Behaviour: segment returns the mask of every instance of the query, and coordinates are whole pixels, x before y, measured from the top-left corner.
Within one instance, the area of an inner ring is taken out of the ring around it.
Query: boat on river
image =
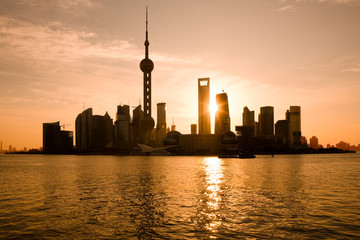
[[[245,153],[233,154],[220,154],[219,153],[218,158],[244,158],[242,159],[249,158],[255,158],[256,156],[252,153],[248,152],[248,153],[243,152]]]

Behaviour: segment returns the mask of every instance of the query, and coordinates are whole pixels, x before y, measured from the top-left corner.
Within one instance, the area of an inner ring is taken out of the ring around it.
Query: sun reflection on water
[[[205,216],[208,221],[204,224],[206,229],[212,232],[216,232],[218,228],[221,224],[221,218],[218,213],[220,207],[221,197],[220,193],[221,191],[221,184],[223,180],[222,160],[216,157],[208,157],[204,159],[205,180],[206,180],[205,184],[206,188],[205,194],[206,202],[206,211],[204,212]]]

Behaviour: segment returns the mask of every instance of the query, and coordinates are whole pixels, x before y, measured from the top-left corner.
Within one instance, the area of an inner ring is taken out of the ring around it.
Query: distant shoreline
[[[356,151],[338,149],[336,148],[315,149],[309,148],[307,149],[294,149],[285,151],[263,152],[255,152],[254,155],[291,155],[312,154],[333,154],[352,153],[356,153]],[[7,152],[4,154],[33,154],[56,155],[102,155],[125,156],[161,156],[163,155],[149,154],[126,154],[106,152],[102,153],[98,152],[80,153],[76,153],[60,154],[62,153],[46,154],[42,151],[38,151],[26,152],[21,151],[17,152]],[[198,153],[194,153],[192,154],[172,154],[168,156],[218,156],[215,154]]]

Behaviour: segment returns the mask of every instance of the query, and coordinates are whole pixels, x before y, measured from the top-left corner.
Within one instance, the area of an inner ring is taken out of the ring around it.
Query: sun
[[[216,112],[217,112],[218,108],[217,104],[214,102],[210,102],[209,108],[211,117],[212,116],[215,116]]]

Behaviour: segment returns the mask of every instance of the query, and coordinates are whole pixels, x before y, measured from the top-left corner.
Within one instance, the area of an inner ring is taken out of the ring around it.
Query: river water
[[[0,239],[345,239],[360,239],[360,154],[330,154],[328,155],[298,155],[258,156],[254,159],[220,159],[216,157],[184,156],[169,157],[107,156],[36,155],[0,155]]]

